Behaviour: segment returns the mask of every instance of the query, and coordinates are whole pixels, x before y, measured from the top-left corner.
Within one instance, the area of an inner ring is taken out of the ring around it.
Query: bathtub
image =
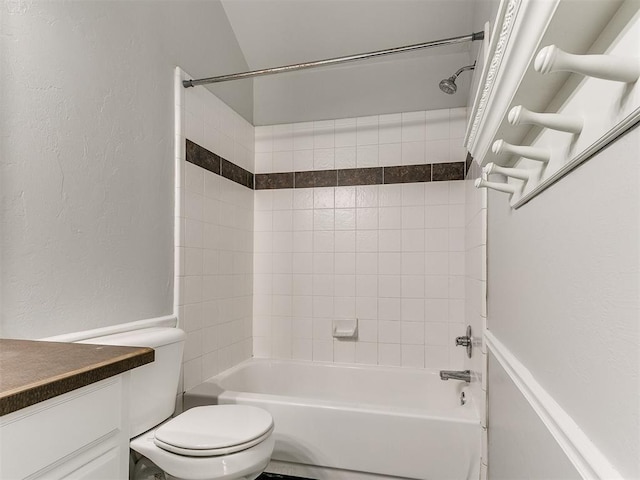
[[[276,466],[277,472],[331,479],[399,478],[412,479],[479,479],[481,434],[480,423],[470,399],[461,406],[460,395],[466,384],[456,381],[441,381],[437,372],[413,369],[325,364],[284,360],[250,359],[208,380],[185,393],[183,407],[230,403],[254,405],[268,410],[275,420],[275,448],[271,463]]]

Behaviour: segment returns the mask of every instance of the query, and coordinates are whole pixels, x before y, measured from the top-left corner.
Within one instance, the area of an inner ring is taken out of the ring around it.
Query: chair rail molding
[[[623,478],[600,450],[596,447],[573,419],[538,382],[529,370],[517,359],[513,353],[488,330],[485,330],[484,337],[488,350],[496,359],[535,412],[571,462],[583,478],[596,479],[606,479]]]

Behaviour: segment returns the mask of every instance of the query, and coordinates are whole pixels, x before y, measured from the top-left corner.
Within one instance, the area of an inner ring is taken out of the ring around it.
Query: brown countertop
[[[150,348],[94,345],[90,344],[49,342],[26,340],[0,339],[0,415],[4,415],[37,403],[102,380],[154,361],[154,350]]]

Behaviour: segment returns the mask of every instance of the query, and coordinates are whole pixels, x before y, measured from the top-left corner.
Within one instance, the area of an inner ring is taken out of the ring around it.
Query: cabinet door
[[[96,458],[77,470],[61,478],[67,480],[109,480],[122,478],[120,470],[120,457],[117,447]]]
[[[128,471],[123,471],[122,456],[128,453],[113,438],[82,453],[61,461],[49,468],[39,472],[27,478],[27,480],[126,480],[128,476]]]
[[[72,475],[68,478],[103,478],[107,480],[126,479],[128,466],[128,425],[125,419],[126,405],[125,401],[129,378],[126,373],[74,391],[4,416],[0,418],[0,479],[57,479]]]

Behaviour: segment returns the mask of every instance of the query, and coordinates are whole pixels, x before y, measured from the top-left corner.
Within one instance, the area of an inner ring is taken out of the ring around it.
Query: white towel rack
[[[496,164],[487,171],[506,175],[507,183],[515,189],[508,197],[512,208],[520,208],[640,122],[640,10],[637,1],[625,0],[618,2],[577,2],[569,0],[506,0],[501,3],[493,37],[489,41],[488,58],[481,76],[480,93],[474,103],[465,141],[468,150],[481,165]]]

